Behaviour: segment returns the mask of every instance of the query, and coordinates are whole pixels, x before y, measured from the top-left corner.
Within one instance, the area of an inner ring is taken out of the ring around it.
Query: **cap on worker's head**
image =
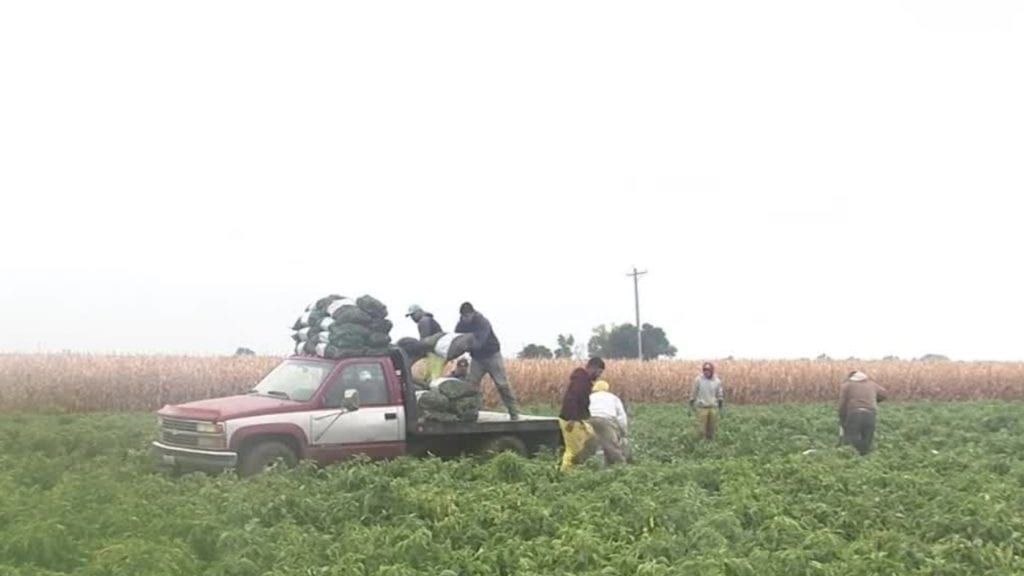
[[[852,371],[848,378],[850,381],[857,382],[867,381],[867,375],[860,371]]]
[[[459,312],[462,315],[470,314],[476,311],[473,306],[470,302],[465,302],[460,305]]]
[[[608,391],[610,387],[607,381],[603,380],[599,380],[593,383],[593,392]]]
[[[409,307],[406,316],[409,317],[413,316],[415,314],[423,312],[423,309],[418,305],[414,304]]]

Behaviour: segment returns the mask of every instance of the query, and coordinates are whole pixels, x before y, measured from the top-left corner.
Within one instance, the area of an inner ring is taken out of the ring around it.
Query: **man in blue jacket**
[[[476,311],[471,303],[465,301],[460,308],[460,320],[455,329],[455,333],[472,333],[474,336],[470,354],[472,360],[467,381],[479,389],[484,376],[490,375],[512,421],[520,418],[516,400],[509,383],[500,349],[500,343],[490,323],[483,315]]]

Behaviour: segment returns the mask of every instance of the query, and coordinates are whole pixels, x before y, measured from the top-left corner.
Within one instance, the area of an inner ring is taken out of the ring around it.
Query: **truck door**
[[[366,454],[372,457],[387,457],[405,453],[405,424],[404,409],[394,392],[383,359],[359,359],[343,362],[323,391],[325,408],[310,412],[310,452],[314,459],[326,462],[332,461],[356,454]],[[345,391],[351,389],[358,390],[360,406],[356,411],[339,414],[339,407]]]

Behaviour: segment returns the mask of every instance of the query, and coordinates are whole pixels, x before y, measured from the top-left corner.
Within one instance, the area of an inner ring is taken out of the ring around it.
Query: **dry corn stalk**
[[[168,404],[245,392],[281,359],[277,357],[257,356],[201,357],[142,355],[113,356],[61,354],[0,355],[0,411],[55,410],[76,412],[152,410]],[[716,363],[729,403],[830,402],[836,398],[839,383],[851,369],[862,369],[886,388],[894,399],[929,399],[1024,398],[1024,363],[876,361],[867,362],[726,360]],[[609,361],[605,377],[613,390],[628,402],[685,402],[700,365],[698,361]],[[571,371],[581,363],[570,360],[509,360],[506,365],[513,388],[521,403],[559,404]],[[497,405],[493,386],[485,379],[485,397],[490,405]]]

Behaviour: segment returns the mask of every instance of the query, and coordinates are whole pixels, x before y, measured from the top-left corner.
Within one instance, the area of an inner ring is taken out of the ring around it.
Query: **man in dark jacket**
[[[421,340],[438,333],[442,332],[442,328],[431,313],[424,311],[419,305],[415,305],[410,306],[406,315],[414,321],[417,325],[419,336]]]
[[[605,365],[602,359],[595,357],[589,360],[585,368],[581,367],[574,370],[570,376],[570,383],[563,397],[562,406],[559,416],[559,423],[563,437],[564,451],[561,464],[561,471],[567,471],[574,465],[582,464],[596,451],[594,430],[589,422],[590,417],[589,404],[594,381],[603,373]]]
[[[460,320],[455,329],[455,333],[471,333],[474,337],[470,353],[472,361],[469,368],[468,382],[479,389],[484,375],[490,375],[512,421],[520,418],[516,400],[509,383],[500,349],[500,343],[494,332],[490,323],[483,315],[476,311],[471,303],[465,301],[460,308]]]

